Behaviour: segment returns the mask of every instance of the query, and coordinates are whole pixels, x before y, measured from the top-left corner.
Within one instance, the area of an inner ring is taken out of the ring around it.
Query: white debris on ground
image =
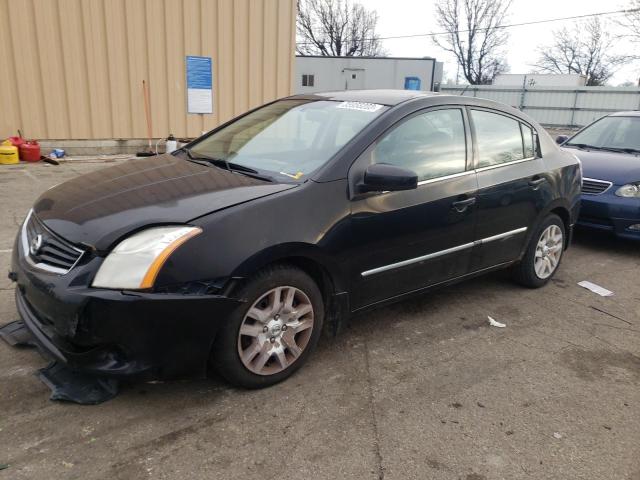
[[[501,328],[505,328],[506,326],[506,324],[498,322],[490,316],[488,316],[489,325],[495,327]]]
[[[599,295],[604,297],[613,296],[614,294],[613,292],[602,287],[598,285],[588,281],[582,281],[577,283],[578,285],[591,291]]]

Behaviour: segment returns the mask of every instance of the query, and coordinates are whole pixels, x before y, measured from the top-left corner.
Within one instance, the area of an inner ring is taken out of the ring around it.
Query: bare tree
[[[614,74],[617,69],[629,60],[629,56],[611,54],[614,41],[611,36],[605,29],[599,18],[595,17],[585,21],[575,23],[572,29],[563,28],[554,32],[554,40],[550,45],[539,48],[539,61],[533,66],[542,72],[564,74],[579,74],[587,76],[587,86],[600,86],[605,84]]]
[[[509,69],[505,61],[504,48],[508,38],[508,32],[501,27],[506,17],[511,4],[511,0],[440,0],[436,5],[436,13],[438,25],[446,32],[443,36],[436,35],[432,38],[435,44],[454,55],[465,79],[471,84],[489,84],[496,75]]]
[[[615,22],[623,28],[625,33],[621,36],[637,44],[640,44],[640,0],[631,0],[626,11],[623,16]]]
[[[384,54],[376,29],[378,18],[377,12],[373,10],[368,10],[358,3],[350,0],[298,0],[297,29],[298,37],[297,52],[302,55],[343,56],[379,56]]]

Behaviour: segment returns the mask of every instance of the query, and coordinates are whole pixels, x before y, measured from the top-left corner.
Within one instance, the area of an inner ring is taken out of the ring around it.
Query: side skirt
[[[503,269],[518,262],[516,261],[509,261],[490,267],[473,272],[441,282],[424,287],[376,302],[359,308],[350,312],[353,314],[391,304],[425,293],[432,290],[450,285],[494,271]]]

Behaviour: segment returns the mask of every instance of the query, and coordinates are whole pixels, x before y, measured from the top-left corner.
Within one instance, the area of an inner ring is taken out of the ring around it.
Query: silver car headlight
[[[108,255],[100,267],[92,283],[93,287],[117,289],[146,289],[152,287],[161,268],[172,253],[181,245],[189,239],[201,233],[202,229],[198,227],[184,226],[164,226],[162,227],[153,227],[134,234],[119,243]]]
[[[633,198],[640,198],[640,185],[636,184],[626,184],[616,190],[615,194],[620,197]]]

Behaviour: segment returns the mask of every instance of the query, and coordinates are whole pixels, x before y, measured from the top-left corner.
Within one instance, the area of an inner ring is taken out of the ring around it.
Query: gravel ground
[[[580,230],[554,281],[542,290],[526,290],[512,284],[505,273],[496,273],[354,318],[349,328],[335,340],[324,339],[306,367],[283,384],[261,391],[236,390],[217,379],[127,386],[117,398],[102,405],[90,407],[50,402],[48,390],[33,374],[47,363],[34,351],[0,344],[0,466],[0,479],[93,479],[170,478],[277,479],[640,479],[640,330],[639,245]],[[105,166],[104,162],[69,162],[59,166],[31,165],[1,167],[0,186],[3,214],[0,220],[0,268],[7,270],[14,236],[28,208],[42,191],[67,179]],[[11,283],[3,276],[0,280],[0,325],[16,319]],[[575,285],[587,279],[616,292],[606,299]],[[506,329],[487,326],[487,314],[507,325]]]

